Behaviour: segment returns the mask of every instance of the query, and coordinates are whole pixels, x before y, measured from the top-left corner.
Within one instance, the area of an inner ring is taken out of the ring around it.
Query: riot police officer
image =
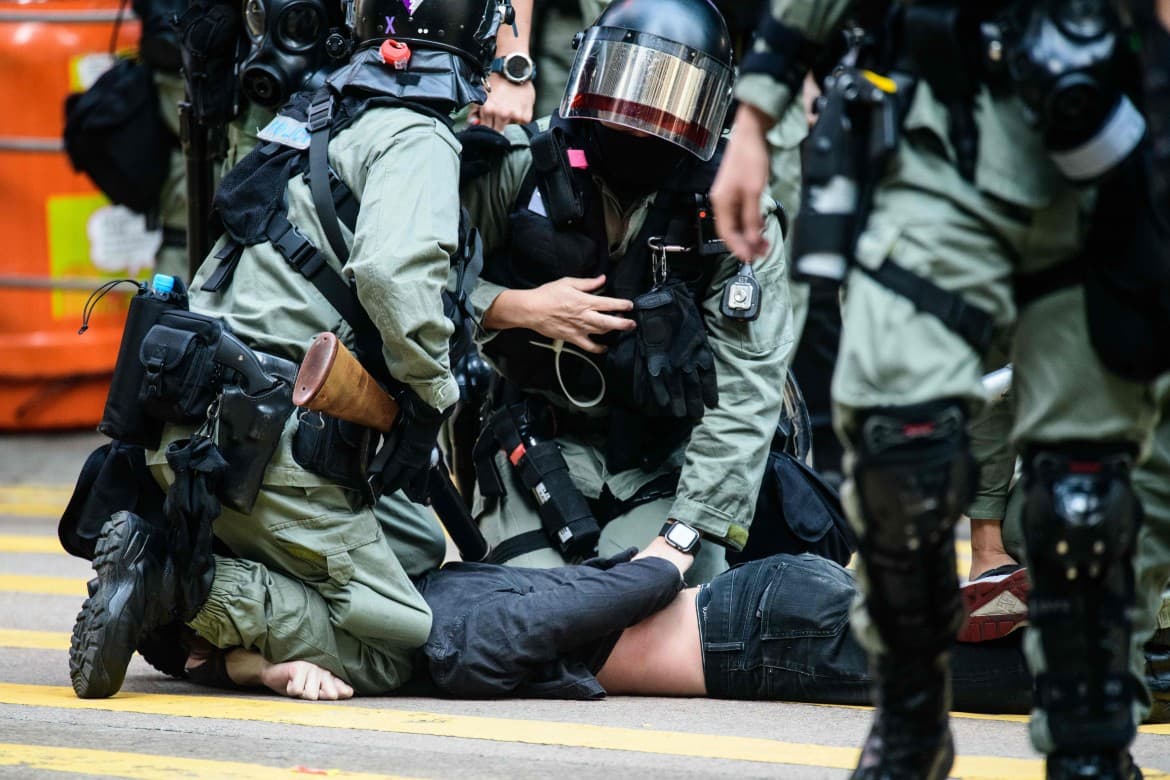
[[[216,209],[225,231],[190,286],[191,314],[149,331],[142,343],[152,405],[169,423],[148,459],[159,483],[170,487],[167,516],[175,505],[215,507],[214,534],[235,556],[212,555],[209,530],[196,524],[179,537],[159,533],[151,520],[120,512],[104,529],[95,560],[98,578],[76,624],[70,665],[74,688],[83,697],[107,697],[118,690],[136,641],[142,634],[175,615],[217,648],[255,647],[270,661],[307,660],[346,681],[358,694],[390,692],[409,677],[412,651],[426,640],[431,617],[381,530],[372,505],[376,493],[412,487],[428,466],[438,426],[459,395],[447,351],[453,328],[441,297],[460,243],[457,145],[447,117],[469,102],[483,102],[482,82],[506,5],[484,0],[424,4],[414,9],[386,0],[357,0],[353,33],[357,49],[315,92],[301,93],[260,136],[264,142],[227,176],[217,193]],[[371,461],[371,432],[322,415],[294,415],[288,400],[289,369],[320,331],[334,331],[397,397],[400,410],[394,433]],[[278,379],[262,398],[233,383],[236,373],[208,363],[207,331],[230,331],[245,347],[240,362],[259,366]],[[254,450],[256,431],[276,422],[276,435],[262,458],[232,458],[230,441]],[[276,19],[302,31],[313,25],[321,37],[329,32],[323,18]],[[215,426],[219,454],[207,447],[206,427]],[[206,675],[223,677],[223,663],[202,665]],[[292,4],[283,11],[313,12],[316,6]]]
[[[487,143],[497,156],[464,186],[464,200],[485,240],[486,267],[470,300],[480,319],[480,349],[504,377],[476,448],[479,502],[485,536],[495,544],[494,561],[530,566],[555,566],[585,556],[655,542],[677,521],[705,539],[690,577],[703,582],[725,567],[724,548],[740,548],[746,541],[772,433],[778,418],[792,332],[781,230],[775,216],[766,222],[773,249],[748,281],[735,288],[740,265],[715,238],[705,197],[716,166],[731,84],[731,47],[725,22],[707,0],[629,0],[612,4],[578,40],[576,57],[559,113],[536,128],[509,128],[503,145]],[[465,143],[465,172],[475,155],[473,135]]]
[[[1124,31],[1109,2],[1057,2],[1000,4],[894,3],[888,16],[861,20],[872,45],[833,74],[811,150],[823,164],[806,168],[811,208],[798,218],[797,241],[808,226],[809,271],[827,277],[847,275],[843,339],[833,386],[836,426],[851,455],[847,506],[858,530],[866,603],[853,618],[878,674],[878,711],[855,777],[944,777],[952,763],[945,661],[962,614],[957,597],[952,528],[971,496],[973,477],[966,423],[981,404],[977,383],[989,350],[1014,326],[1015,441],[1023,453],[1027,560],[1033,585],[1027,646],[1038,689],[1031,738],[1047,758],[1049,777],[1129,777],[1135,774],[1126,750],[1135,733],[1135,681],[1129,671],[1134,550],[1141,510],[1129,480],[1132,464],[1151,425],[1152,405],[1146,383],[1111,371],[1125,345],[1109,345],[1108,322],[1085,316],[1108,287],[1083,280],[1120,254],[1115,241],[1092,244],[1086,230],[1096,182],[1140,165],[1144,121],[1125,92]],[[712,193],[720,228],[731,250],[753,255],[763,249],[755,200],[767,169],[762,134],[794,96],[804,74],[852,4],[830,0],[809,4],[773,0],[736,90],[741,103],[722,171]],[[862,15],[878,6],[855,4]]]

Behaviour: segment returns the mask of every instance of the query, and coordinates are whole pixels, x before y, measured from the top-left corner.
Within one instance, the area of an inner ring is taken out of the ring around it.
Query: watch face
[[[676,523],[668,530],[667,539],[676,545],[680,550],[687,550],[699,540],[699,534],[695,529],[680,523]]]
[[[503,67],[504,75],[511,80],[519,82],[525,81],[530,77],[532,69],[532,63],[524,57],[517,55],[511,55],[505,59]]]

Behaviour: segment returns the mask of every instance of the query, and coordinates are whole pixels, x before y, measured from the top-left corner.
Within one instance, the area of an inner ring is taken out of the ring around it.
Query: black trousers
[[[807,555],[776,555],[728,570],[700,589],[697,602],[706,684],[709,696],[721,698],[779,700],[845,704],[871,704],[871,681],[866,653],[849,632],[849,609],[857,591],[852,575],[840,565],[819,557]],[[1027,713],[1031,705],[1031,679],[1026,667],[1017,634],[994,643],[958,644],[952,654],[953,707],[964,712]]]

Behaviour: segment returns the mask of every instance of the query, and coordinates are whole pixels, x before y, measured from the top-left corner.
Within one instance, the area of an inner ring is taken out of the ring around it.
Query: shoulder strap
[[[535,181],[541,192],[548,217],[558,226],[571,225],[585,216],[586,208],[583,196],[575,185],[568,157],[568,151],[564,132],[558,127],[552,127],[548,131],[533,136],[530,141]]]
[[[919,310],[935,316],[947,327],[962,338],[979,354],[984,354],[991,344],[994,334],[995,324],[994,317],[988,312],[965,301],[960,294],[943,289],[930,280],[914,273],[887,258],[876,270],[859,263],[855,266],[892,292],[907,299]]]
[[[309,108],[307,128],[310,134],[309,164],[310,186],[311,195],[327,240],[334,253],[343,264],[348,261],[350,253],[340,229],[340,222],[335,208],[330,182],[328,148],[333,116],[334,98],[327,88],[318,92]]]

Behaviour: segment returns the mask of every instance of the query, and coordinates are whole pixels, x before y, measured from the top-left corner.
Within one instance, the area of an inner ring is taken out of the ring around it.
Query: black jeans
[[[844,704],[871,704],[871,681],[866,653],[849,632],[849,609],[857,591],[852,575],[836,563],[806,553],[802,555],[778,555],[732,568],[701,588],[696,601],[708,695],[719,698],[780,700]],[[955,709],[974,712],[1027,713],[1031,704],[1031,682],[1016,635],[994,643],[958,644],[951,657]]]

